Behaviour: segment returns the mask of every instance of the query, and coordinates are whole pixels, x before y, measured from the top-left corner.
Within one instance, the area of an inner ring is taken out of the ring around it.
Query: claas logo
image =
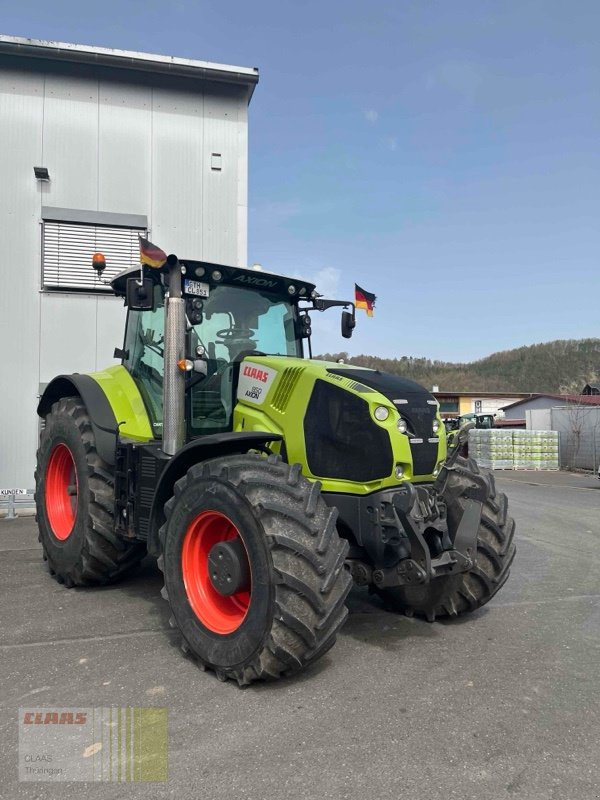
[[[262,370],[255,367],[245,366],[243,370],[243,375],[252,378],[256,379],[264,383],[268,381],[269,376],[268,372]]]
[[[41,712],[27,711],[24,713],[23,724],[47,725],[51,724],[66,725],[82,725],[87,723],[87,712],[65,712],[51,711]]]

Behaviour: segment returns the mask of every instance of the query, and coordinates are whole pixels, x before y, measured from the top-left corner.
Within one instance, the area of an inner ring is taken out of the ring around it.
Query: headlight
[[[434,434],[437,434],[441,427],[440,422],[436,419],[434,419],[432,426],[432,430]]]
[[[386,407],[382,406],[377,406],[374,411],[374,415],[375,419],[382,422],[386,420],[389,415],[389,411]]]
[[[401,480],[404,476],[404,470],[402,465],[396,465],[394,472],[394,475],[397,480]]]
[[[396,424],[397,429],[400,433],[405,434],[406,434],[407,430],[407,424],[405,420],[401,418],[399,418]]]

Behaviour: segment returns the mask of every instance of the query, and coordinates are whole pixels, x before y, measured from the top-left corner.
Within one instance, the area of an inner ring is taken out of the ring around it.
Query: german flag
[[[161,249],[149,241],[138,234],[140,253],[140,263],[148,266],[152,268],[160,268],[166,263],[167,257],[166,253]]]
[[[366,310],[368,316],[373,316],[373,311],[376,299],[375,295],[364,290],[355,283],[355,304],[356,308],[360,308]]]

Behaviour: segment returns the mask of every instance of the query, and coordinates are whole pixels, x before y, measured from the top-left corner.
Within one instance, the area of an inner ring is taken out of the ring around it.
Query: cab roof
[[[185,270],[183,277],[183,295],[187,294],[185,286],[186,279],[209,284],[211,289],[219,285],[228,285],[242,287],[272,294],[288,301],[302,299],[309,300],[315,290],[315,284],[299,279],[282,276],[268,272],[187,259],[179,259]],[[111,281],[112,290],[119,296],[125,296],[127,279],[139,275],[139,268],[133,268],[120,273]],[[161,273],[168,273],[165,268],[157,269],[145,268],[144,273],[146,277],[153,277],[157,280]]]

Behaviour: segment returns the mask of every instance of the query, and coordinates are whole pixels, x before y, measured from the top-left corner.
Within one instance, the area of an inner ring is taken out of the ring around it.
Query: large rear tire
[[[135,568],[145,553],[144,545],[137,542],[129,542],[114,533],[114,481],[112,468],[101,459],[96,449],[94,435],[86,409],[79,397],[67,397],[53,404],[42,431],[37,457],[35,498],[40,541],[51,573],[56,580],[68,586],[112,583]]]
[[[484,503],[477,541],[477,555],[474,567],[466,573],[436,579],[423,586],[391,588],[377,591],[391,609],[402,612],[408,616],[421,616],[432,622],[441,617],[452,617],[475,610],[486,604],[497,593],[507,580],[516,549],[514,542],[515,522],[507,513],[508,506],[506,495],[496,491],[494,475],[488,472],[484,476],[487,486],[487,496]],[[447,503],[449,527],[456,531],[463,512],[464,494],[472,485],[471,474],[482,475],[474,459],[458,458],[455,470],[450,473],[445,499]]]
[[[158,561],[165,577],[164,597],[169,601],[173,616],[170,623],[181,631],[184,651],[189,652],[201,666],[212,668],[220,679],[234,679],[242,687],[258,679],[274,679],[295,673],[322,656],[335,642],[336,635],[347,615],[345,600],[352,581],[344,563],[349,545],[336,532],[337,511],[328,507],[320,496],[320,485],[303,478],[299,464],[289,465],[276,456],[245,454],[214,459],[192,467],[175,485],[175,494],[165,505],[166,524],[159,531],[163,552]],[[234,594],[224,594],[216,588],[214,566],[224,542],[226,546],[225,558],[232,556],[233,569],[223,574],[223,580],[235,579]]]

